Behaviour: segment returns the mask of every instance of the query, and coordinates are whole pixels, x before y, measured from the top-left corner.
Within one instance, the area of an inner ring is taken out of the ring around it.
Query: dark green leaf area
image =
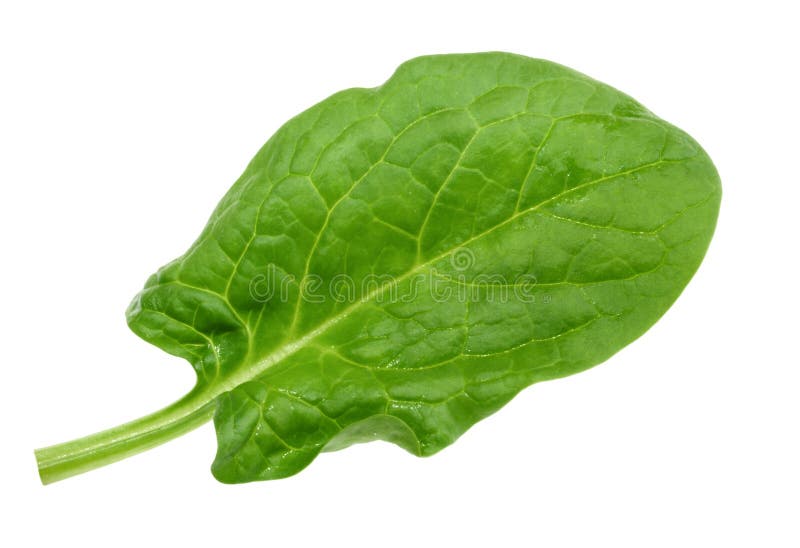
[[[290,476],[309,464],[319,452],[375,439],[389,440],[420,456],[437,452],[532,383],[569,375],[600,363],[645,332],[675,300],[698,267],[713,233],[720,199],[720,182],[711,161],[694,140],[613,88],[557,64],[504,53],[426,56],[404,63],[382,87],[339,92],[289,121],[266,143],[216,209],[200,237],[184,255],[155,273],[128,311],[129,326],[141,337],[194,364],[200,391],[217,400],[215,420],[219,446],[212,472],[223,482],[241,482]]]

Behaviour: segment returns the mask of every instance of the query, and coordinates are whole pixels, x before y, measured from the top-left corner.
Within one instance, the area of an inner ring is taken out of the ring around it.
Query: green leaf
[[[56,480],[144,449],[200,424],[213,410],[219,448],[211,470],[223,483],[271,479],[297,474],[321,452],[375,439],[388,440],[419,456],[436,453],[532,383],[576,373],[603,361],[646,331],[674,301],[698,267],[712,236],[720,201],[720,181],[709,158],[694,140],[615,89],[554,63],[505,53],[426,56],[405,62],[385,84],[375,89],[350,89],[337,93],[289,121],[268,141],[220,203],[201,235],[186,253],[154,274],[127,311],[129,326],[142,338],[192,363],[198,377],[196,389],[173,407],[72,447],[56,446],[39,451],[43,480]]]

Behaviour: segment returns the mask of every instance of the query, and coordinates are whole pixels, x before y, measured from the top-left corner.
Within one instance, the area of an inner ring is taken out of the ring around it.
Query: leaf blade
[[[220,481],[235,482],[284,477],[303,469],[325,446],[384,437],[424,456],[440,450],[531,383],[567,375],[598,364],[640,335],[666,311],[699,265],[713,231],[719,204],[719,179],[708,157],[688,135],[660,120],[622,93],[558,65],[506,53],[422,57],[404,64],[381,88],[342,91],[291,120],[268,142],[220,204],[200,238],[184,256],[158,272],[129,311],[129,324],[143,338],[192,361],[210,398],[220,398],[216,416],[219,450],[212,469]],[[333,283],[342,275],[352,282],[343,301]],[[318,281],[319,301],[308,298],[308,277]],[[254,295],[254,279],[275,287]],[[272,267],[279,282],[263,279]],[[168,325],[158,313],[185,327]],[[504,286],[506,299],[493,300]],[[516,293],[527,283],[529,295]]]

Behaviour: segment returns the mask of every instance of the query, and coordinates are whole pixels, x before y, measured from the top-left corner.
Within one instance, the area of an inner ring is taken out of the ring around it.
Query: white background
[[[796,21],[787,2],[502,2],[403,2],[279,2],[248,5],[187,3],[4,2],[0,12],[0,236],[2,240],[2,320],[0,546],[397,546],[472,545],[568,547],[741,546],[796,547],[800,544],[800,398],[797,243],[800,197]],[[218,484],[208,471],[216,447],[212,424],[138,457],[44,488],[38,481],[32,448],[81,436],[156,410],[184,393],[192,383],[191,367],[138,340],[125,326],[123,310],[149,274],[189,246],[219,199],[265,140],[287,119],[340,88],[380,85],[400,62],[420,54],[502,49],[563,63],[633,95],[657,114],[688,131],[707,149],[721,173],[724,194],[718,230],[704,264],[676,305],[647,334],[603,365],[580,375],[534,386],[437,456],[420,460],[391,445],[375,443],[320,457],[301,474],[285,480],[236,486]]]

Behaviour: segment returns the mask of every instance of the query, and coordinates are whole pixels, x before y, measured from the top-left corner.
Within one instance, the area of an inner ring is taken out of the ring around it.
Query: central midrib
[[[287,358],[313,341],[356,310],[365,303],[382,294],[391,287],[400,283],[455,252],[496,231],[525,215],[533,213],[542,207],[579,190],[613,179],[665,164],[682,162],[688,159],[674,160],[659,159],[627,170],[595,179],[565,190],[529,208],[514,213],[510,217],[487,230],[469,238],[458,245],[422,263],[418,264],[401,276],[376,288],[345,309],[294,341],[288,343],[251,365],[233,374],[220,384],[218,390],[211,391],[210,400],[242,384],[258,377],[271,367]]]
[[[160,411],[124,425],[80,439],[39,450],[37,454],[41,467],[56,470],[48,475],[58,479],[112,462],[144,449],[148,443],[157,444],[199,425],[211,418],[214,406],[209,405],[220,395],[258,377],[275,364],[279,363],[306,346],[346,317],[363,304],[380,295],[393,285],[399,283],[462,248],[526,215],[530,214],[546,205],[583,188],[659,165],[682,161],[662,159],[614,174],[601,177],[566,190],[527,209],[515,213],[495,226],[424,262],[416,265],[403,275],[378,287],[348,307],[296,340],[282,346],[277,350],[215,385],[199,385],[178,402]]]

